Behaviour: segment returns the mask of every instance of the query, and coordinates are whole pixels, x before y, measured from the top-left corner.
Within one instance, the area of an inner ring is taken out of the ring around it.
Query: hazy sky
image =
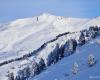
[[[63,16],[74,17],[82,17],[82,18],[86,17],[90,18],[100,16],[100,0],[0,0],[0,22],[3,23],[1,22],[6,22],[20,18],[33,17],[31,16],[39,15],[45,12],[51,13],[55,15]]]

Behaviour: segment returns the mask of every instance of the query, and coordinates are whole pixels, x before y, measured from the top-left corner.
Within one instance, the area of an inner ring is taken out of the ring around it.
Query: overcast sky
[[[56,15],[70,17],[76,17],[85,18],[83,17],[91,18],[95,17],[100,16],[100,0],[0,0],[0,23],[7,22],[20,18],[32,17],[33,16],[39,15],[46,12]]]

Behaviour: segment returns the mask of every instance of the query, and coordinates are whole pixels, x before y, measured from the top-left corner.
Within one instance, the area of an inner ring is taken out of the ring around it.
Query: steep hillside
[[[76,79],[81,80],[91,80],[91,79],[95,80],[99,80],[100,78],[100,54],[99,55],[100,49],[100,37],[97,38],[89,42],[81,47],[78,47],[75,53],[72,55],[68,57],[63,58],[63,59],[56,64],[49,67],[48,68],[48,69],[39,75],[38,74],[35,78],[29,79],[32,80],[78,80]],[[88,66],[88,58],[90,54],[94,55],[95,56],[95,60],[97,61],[95,65],[91,67]],[[72,73],[73,65],[76,62],[78,65],[78,72],[79,73],[75,74]]]

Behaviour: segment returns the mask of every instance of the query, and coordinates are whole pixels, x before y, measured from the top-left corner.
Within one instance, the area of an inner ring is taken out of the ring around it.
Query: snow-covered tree
[[[80,45],[86,44],[85,43],[85,37],[83,33],[82,31],[79,37],[79,41],[78,39]]]
[[[59,44],[56,44],[56,46],[54,50],[53,51],[53,63],[56,63],[59,59],[59,53],[60,55],[59,48]]]
[[[29,77],[31,73],[30,68],[31,67],[27,66],[23,69],[24,77],[25,79],[29,78]]]
[[[36,61],[33,61],[33,62],[30,68],[31,74],[31,76],[34,76],[40,73],[39,68],[39,66]]]
[[[99,27],[97,26],[92,26],[88,29],[91,31],[99,31]]]
[[[15,79],[16,80],[26,80],[30,77],[31,73],[30,68],[31,67],[27,66],[25,68],[18,71],[16,76]]]
[[[46,66],[50,66],[53,62],[53,58],[54,60],[53,56],[53,52],[51,52],[48,56],[48,58],[46,60]]]
[[[14,80],[14,76],[13,71],[11,74],[9,71],[7,75],[8,79],[9,80]]]
[[[73,43],[73,50],[76,50],[77,45],[77,41],[74,39],[72,39]]]
[[[24,71],[23,70],[19,70],[17,74],[17,79],[24,80],[25,80],[24,75]]]
[[[71,39],[67,41],[64,48],[64,56],[68,56],[72,54],[76,49],[77,45],[77,43],[75,39]]]
[[[95,26],[94,29],[95,31],[99,31],[99,30],[98,26]]]
[[[39,71],[42,71],[46,66],[44,61],[41,57],[40,60],[38,64],[39,66]]]
[[[88,58],[88,64],[90,67],[94,65],[96,63],[95,56],[92,54],[90,54]]]
[[[98,35],[99,31],[98,33],[99,29],[98,26],[91,26],[89,29],[89,36],[90,38],[94,38]]]
[[[85,37],[89,37],[89,30],[85,29],[87,30],[84,30],[84,35]]]
[[[93,38],[97,37],[96,36],[94,31],[89,31],[89,35],[90,39]]]
[[[61,45],[61,47],[59,47],[59,59],[63,58],[64,56],[64,45]]]
[[[15,80],[22,80],[19,78],[21,77],[17,75],[15,78]]]
[[[98,27],[99,32],[100,31],[100,27]]]
[[[56,45],[52,52],[50,52],[50,54],[48,56],[46,66],[50,66],[51,64],[55,64],[59,59],[60,54],[59,49],[59,45],[57,43]]]
[[[73,74],[77,74],[79,70],[78,69],[78,64],[75,62],[73,65],[72,72]]]

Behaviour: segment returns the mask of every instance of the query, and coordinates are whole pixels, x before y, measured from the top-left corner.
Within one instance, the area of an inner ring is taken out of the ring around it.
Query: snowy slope
[[[21,56],[28,53],[33,51],[34,50],[40,47],[43,43],[48,41],[52,39],[57,35],[65,32],[73,32],[81,30],[87,28],[91,25],[98,25],[99,27],[100,23],[100,19],[99,18],[91,19],[93,20],[88,19],[72,18],[68,18],[57,16],[56,16],[46,13],[43,14],[32,18],[20,19],[10,22],[6,24],[2,25],[0,25],[4,27],[0,27],[0,58],[1,56],[0,60],[3,60],[5,56],[7,59],[9,54],[11,56],[8,58],[15,58],[17,56]],[[35,45],[32,45],[33,44]],[[17,53],[19,54],[16,54]]]
[[[91,79],[95,80],[99,80],[100,78],[100,68],[99,70],[100,66],[100,53],[99,55],[100,49],[100,37],[96,38],[98,39],[95,39],[90,42],[86,44],[81,47],[78,47],[75,53],[75,54],[72,55],[68,57],[63,58],[63,59],[56,64],[49,67],[48,68],[45,72],[44,70],[40,75],[38,75],[34,78],[28,79],[31,80],[91,80]],[[88,60],[88,56],[91,54],[93,54],[94,55],[96,60],[97,60],[97,63],[92,67],[88,67],[87,60]],[[72,74],[72,69],[73,65],[76,61],[77,62],[79,66],[79,71],[76,75]]]
[[[1,24],[0,27],[0,63],[10,60],[18,58],[23,57],[23,55],[28,54],[39,48],[45,43],[56,38],[56,36],[62,33],[69,32],[77,32],[73,34],[70,34],[63,36],[59,38],[55,41],[51,43],[46,45],[46,48],[39,52],[37,56],[36,54],[36,57],[41,58],[42,57],[45,61],[45,63],[47,63],[46,60],[48,57],[49,53],[53,51],[54,48],[55,50],[56,44],[59,44],[61,46],[66,43],[67,40],[71,38],[78,40],[80,34],[79,31],[82,30],[87,29],[91,26],[100,26],[100,18],[88,19],[73,18],[69,18],[58,16],[56,16],[46,13],[43,14],[35,17],[23,19],[19,19],[5,24]],[[6,80],[5,74],[6,75],[8,70],[14,72],[16,74],[17,71],[24,67],[28,64],[31,64],[30,60],[34,58],[35,55],[27,60],[15,61],[6,65],[0,66],[0,73],[4,72],[2,73],[4,74],[0,74],[0,80]],[[66,58],[61,61],[62,62],[67,60],[68,61],[67,58]],[[57,64],[60,68],[60,62],[59,62]],[[41,74],[39,78],[39,80],[41,80]],[[52,69],[50,70],[53,72],[55,72]],[[45,76],[43,76],[43,80],[45,77]],[[14,69],[11,68],[14,67]],[[48,73],[48,69],[49,70],[48,68],[47,73]],[[52,75],[52,73],[49,74]],[[58,73],[57,77],[59,75]],[[54,67],[56,66],[55,64]],[[49,76],[48,74],[46,75]],[[97,47],[96,49],[98,49]],[[72,56],[74,56],[73,54]],[[67,63],[66,64],[63,65],[66,65]],[[62,66],[61,68],[63,68]],[[44,73],[42,74],[44,75]],[[73,57],[72,58],[73,60]],[[58,71],[59,73],[59,70]]]

